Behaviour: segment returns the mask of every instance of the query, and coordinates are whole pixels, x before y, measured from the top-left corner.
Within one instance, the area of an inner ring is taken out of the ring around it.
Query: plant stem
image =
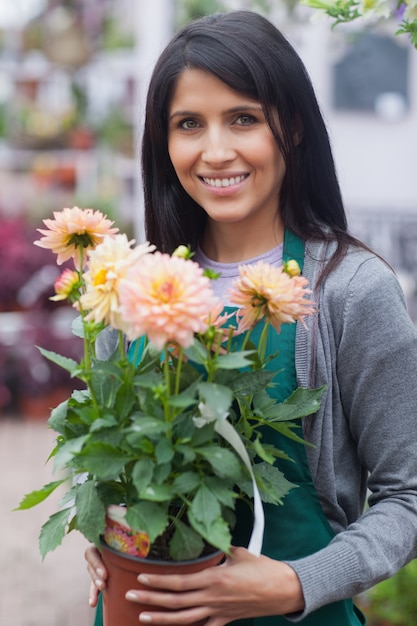
[[[169,350],[165,346],[165,352],[163,365],[164,369],[164,373],[166,390],[164,404],[164,412],[166,421],[171,422],[171,413],[169,403],[169,399],[171,395],[171,378],[170,365],[169,360],[170,362],[170,357]]]
[[[267,343],[267,339],[269,328],[269,323],[270,322],[266,321],[262,330],[262,331],[258,346],[258,351],[261,362],[263,363],[265,359]]]
[[[119,353],[122,360],[126,355],[125,350],[125,339],[124,334],[123,332],[119,330],[118,334],[119,336],[118,345]]]
[[[180,350],[180,354],[179,352],[177,367],[176,371],[175,384],[174,394],[177,395],[179,394],[180,386],[181,371],[182,367],[183,359],[183,349],[181,346]]]

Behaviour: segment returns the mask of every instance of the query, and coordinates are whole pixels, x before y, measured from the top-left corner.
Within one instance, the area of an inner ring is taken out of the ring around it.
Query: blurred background
[[[42,564],[37,547],[38,531],[56,503],[26,512],[11,512],[23,495],[51,480],[51,467],[44,466],[53,438],[46,425],[49,410],[67,396],[75,384],[39,354],[36,344],[77,359],[81,353],[80,341],[71,335],[72,308],[49,301],[58,270],[51,252],[32,246],[44,219],[66,206],[93,207],[113,218],[121,230],[143,240],[139,153],[146,85],[157,55],[175,30],[191,18],[221,10],[248,8],[266,15],[286,34],[308,67],[328,126],[351,229],[389,261],[400,277],[412,319],[417,323],[417,172],[413,147],[417,134],[417,52],[405,35],[396,36],[396,19],[336,26],[333,30],[327,18],[318,19],[314,11],[292,0],[0,0],[0,461],[1,483],[0,527],[4,538],[0,571],[0,623],[4,626],[90,626],[94,616],[87,603],[88,581],[83,561],[84,541],[72,535]],[[368,609],[371,625],[414,626],[417,621],[417,604],[414,591],[417,580],[415,563],[359,599]]]

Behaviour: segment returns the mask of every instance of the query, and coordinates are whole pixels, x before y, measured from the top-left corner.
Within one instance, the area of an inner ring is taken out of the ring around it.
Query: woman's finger
[[[86,550],[84,554],[85,558],[87,562],[87,568],[93,581],[97,579],[104,581],[107,580],[108,574],[101,557],[100,553],[95,546],[89,546]],[[91,573],[94,572],[94,574]]]
[[[93,581],[90,585],[89,598],[89,603],[90,607],[96,607],[98,602],[99,592],[99,591]]]

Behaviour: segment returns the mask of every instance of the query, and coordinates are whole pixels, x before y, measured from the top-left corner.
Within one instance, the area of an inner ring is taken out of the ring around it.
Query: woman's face
[[[213,75],[199,69],[186,69],[179,77],[168,112],[168,149],[172,163],[180,182],[186,191],[206,212],[209,219],[217,223],[240,223],[257,230],[260,224],[264,228],[275,228],[281,186],[285,171],[284,161],[264,114],[260,103],[233,90]]]

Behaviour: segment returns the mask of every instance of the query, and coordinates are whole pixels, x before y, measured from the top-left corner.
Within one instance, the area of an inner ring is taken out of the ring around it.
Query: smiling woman
[[[277,210],[279,206],[279,193],[285,171],[284,160],[267,120],[260,103],[233,90],[210,73],[195,69],[186,69],[180,77],[174,91],[169,111],[168,144],[169,156],[182,187],[197,204],[204,207],[207,217],[206,232],[202,245],[207,254],[214,260],[241,261],[259,255],[280,243],[283,238],[283,226]],[[224,228],[224,224],[233,225],[237,245],[236,258],[230,258],[230,248],[226,260],[214,247],[213,229]],[[265,232],[261,243],[254,238],[242,250],[242,240],[246,232]]]
[[[198,265],[221,277],[214,281],[214,289],[229,315],[237,301],[231,288],[242,262],[252,269],[242,272],[242,287],[250,293],[242,323],[253,320],[254,307],[262,307],[277,283],[275,271],[290,271],[289,259],[297,260],[303,279],[308,280],[318,309],[307,321],[272,329],[265,344],[264,324],[256,324],[251,337],[279,379],[267,389],[271,408],[288,399],[296,387],[326,387],[317,413],[304,417],[301,432],[305,446],[282,436],[280,432],[252,434],[251,445],[283,451],[274,464],[297,487],[286,494],[281,507],[265,502],[265,530],[261,556],[254,556],[249,540],[254,518],[237,506],[232,547],[223,566],[186,576],[148,576],[126,594],[128,601],[137,603],[137,618],[143,623],[178,625],[206,620],[206,626],[222,626],[231,622],[244,626],[283,626],[294,620],[308,626],[358,626],[366,621],[351,599],[417,557],[417,492],[415,479],[417,424],[417,332],[407,313],[397,278],[383,261],[349,233],[326,127],[306,69],[293,48],[278,30],[260,15],[245,11],[234,11],[193,21],[176,34],[158,59],[149,85],[143,141],[142,159],[147,239],[161,251],[171,253],[181,244],[189,244]],[[90,602],[95,607],[100,592],[106,589],[108,574],[98,551],[93,546],[85,552],[92,583]],[[110,337],[102,336],[100,354],[109,359],[115,346]],[[245,414],[239,409],[235,418],[240,424]]]

